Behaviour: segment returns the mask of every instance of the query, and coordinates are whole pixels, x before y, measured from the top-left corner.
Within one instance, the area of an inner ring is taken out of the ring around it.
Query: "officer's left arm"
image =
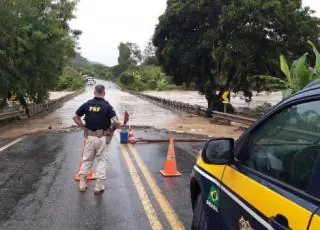
[[[108,112],[108,117],[111,121],[114,128],[115,129],[119,128],[121,125],[121,123],[118,118],[112,106],[110,106]]]
[[[119,120],[117,116],[116,116],[112,118],[111,119],[112,123],[115,128],[116,129],[120,128],[121,124],[121,122]]]

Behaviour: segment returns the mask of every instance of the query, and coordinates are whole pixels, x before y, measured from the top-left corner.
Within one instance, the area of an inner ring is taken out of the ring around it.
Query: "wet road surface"
[[[83,134],[79,131],[72,132],[40,134],[22,138],[16,143],[8,148],[0,148],[0,229],[44,229],[48,230],[65,229],[155,229],[190,229],[192,218],[192,213],[189,190],[189,178],[197,153],[202,147],[204,143],[192,144],[187,143],[183,144],[179,143],[175,145],[177,165],[182,177],[165,178],[160,173],[167,155],[168,143],[156,144],[141,144],[134,146],[124,146],[119,144],[119,138],[116,134],[109,146],[106,188],[104,193],[98,196],[93,194],[94,181],[90,183],[87,193],[78,193],[78,184],[73,178],[79,167],[81,153],[83,149]],[[107,92],[106,98],[112,105],[122,121],[126,109],[130,115],[130,125],[151,126],[161,128],[171,123],[181,126],[190,125],[188,130],[192,130],[195,123],[200,128],[198,119],[191,125],[182,120],[182,116],[119,90],[117,86],[112,83],[98,80],[97,82],[105,85]],[[37,131],[49,126],[56,130],[74,125],[71,118],[80,105],[93,97],[93,87],[87,87],[84,93],[65,103],[61,108],[41,119],[29,121],[19,124],[20,128],[14,131],[20,134],[29,134],[33,131]],[[171,135],[178,137],[185,136],[152,129],[144,130],[135,130],[135,137],[162,138],[167,138]],[[221,134],[221,127],[214,127]],[[9,143],[1,142],[2,146]]]
[[[119,145],[118,135],[114,136],[109,146],[106,191],[100,195],[93,195],[93,188],[94,182],[90,182],[88,191],[84,193],[78,193],[78,183],[72,178],[79,168],[79,160],[83,147],[83,137],[81,131],[68,133],[46,134],[26,138],[0,153],[0,210],[0,229],[44,229],[48,230],[61,229],[160,229],[190,229],[192,213],[189,195],[189,178],[196,154],[203,144],[176,144],[176,157],[178,168],[183,176],[172,178],[164,178],[159,172],[163,166],[169,144],[142,144],[134,146]],[[136,131],[135,137],[167,137],[174,134],[160,132],[153,130]]]
[[[123,120],[123,116],[126,110],[127,110],[130,116],[130,125],[148,126],[152,126],[157,127],[168,123],[173,121],[178,116],[170,111],[155,105],[149,102],[132,95],[125,92],[120,91],[118,87],[113,83],[100,80],[96,80],[98,84],[103,84],[106,89],[106,95],[105,99],[109,101],[114,108],[120,119]],[[88,86],[84,93],[65,103],[64,106],[46,117],[45,119],[54,120],[60,122],[63,127],[69,127],[74,124],[71,118],[75,113],[76,109],[89,99],[93,98],[93,94],[94,86]]]

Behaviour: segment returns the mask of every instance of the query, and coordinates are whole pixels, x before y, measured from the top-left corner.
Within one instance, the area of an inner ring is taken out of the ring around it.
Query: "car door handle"
[[[280,214],[278,214],[274,217],[270,217],[269,219],[269,223],[273,226],[271,227],[276,227],[276,229],[283,230],[291,230],[293,229],[289,227],[289,223],[287,218],[284,216]]]

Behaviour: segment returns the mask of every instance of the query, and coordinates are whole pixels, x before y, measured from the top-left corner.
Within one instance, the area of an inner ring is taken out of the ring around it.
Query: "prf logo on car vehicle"
[[[218,191],[213,184],[210,189],[210,191],[208,195],[207,202],[206,202],[208,206],[214,210],[214,211],[219,212],[218,210],[219,202],[219,195]]]
[[[241,218],[239,220],[239,229],[242,230],[254,230],[251,226],[249,222],[245,220],[243,216],[241,216]]]

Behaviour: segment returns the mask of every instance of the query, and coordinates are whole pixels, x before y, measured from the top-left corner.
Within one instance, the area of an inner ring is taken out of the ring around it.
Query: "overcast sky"
[[[109,66],[117,65],[118,52],[117,48],[120,42],[134,42],[138,44],[143,51],[146,44],[153,34],[155,26],[158,22],[158,17],[165,11],[166,5],[166,0],[81,0],[77,7],[76,16],[77,18],[71,22],[72,28],[79,29],[83,32],[80,39],[79,44],[81,48],[81,54],[91,61],[99,62]],[[303,4],[308,6],[317,11],[317,15],[320,17],[320,0],[303,0]]]

